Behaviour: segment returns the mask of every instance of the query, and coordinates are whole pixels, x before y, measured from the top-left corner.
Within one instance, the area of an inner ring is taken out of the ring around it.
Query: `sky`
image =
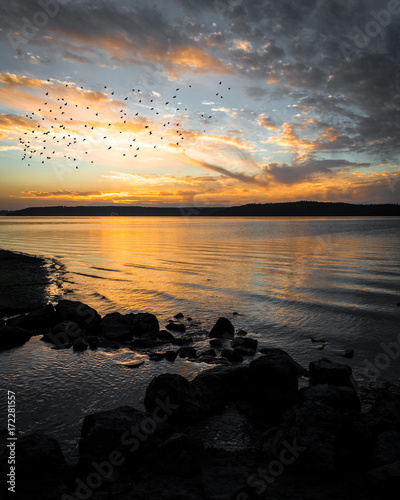
[[[16,209],[32,206],[122,204],[154,206],[215,206],[307,200],[360,203],[398,203],[400,190],[400,0],[145,0],[0,0],[0,209]]]

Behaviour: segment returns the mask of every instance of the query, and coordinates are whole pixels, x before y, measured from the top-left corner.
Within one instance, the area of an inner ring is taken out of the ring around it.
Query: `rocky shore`
[[[55,305],[49,304],[3,321],[0,331],[0,349],[7,349],[21,345],[36,334],[53,349],[72,349],[85,357],[85,350],[105,347],[118,349],[122,347],[146,354],[153,361],[165,359],[172,363],[179,356],[192,361],[208,363],[210,367],[191,380],[172,373],[157,375],[149,384],[144,397],[145,411],[126,406],[87,415],[82,423],[78,462],[68,465],[56,439],[40,434],[20,435],[16,443],[17,487],[13,498],[25,500],[82,499],[105,500],[182,500],[315,499],[351,499],[374,500],[397,497],[400,480],[400,389],[392,385],[377,390],[371,397],[375,401],[367,411],[362,412],[357,385],[350,366],[323,358],[303,368],[282,349],[263,348],[259,351],[257,341],[241,330],[237,332],[228,318],[220,317],[211,330],[203,333],[209,342],[209,349],[198,352],[192,344],[193,339],[185,332],[187,320],[180,312],[161,329],[157,317],[151,313],[123,314],[116,312],[102,317],[90,306],[77,301],[61,300]],[[5,446],[0,458],[1,478],[7,477],[9,449]],[[243,445],[230,449],[223,443],[236,438]],[[7,444],[7,430],[0,432],[1,443]],[[299,378],[309,381],[307,387],[299,388]],[[3,478],[1,488],[7,493],[7,483]],[[129,368],[140,369],[136,361]]]

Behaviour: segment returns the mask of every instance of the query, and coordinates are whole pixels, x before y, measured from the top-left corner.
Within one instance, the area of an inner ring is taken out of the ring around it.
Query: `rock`
[[[308,387],[299,391],[299,396],[300,402],[310,401],[315,402],[320,402],[339,411],[349,411],[360,412],[361,406],[359,398],[355,390],[349,387],[333,386],[326,384],[319,384],[319,385]]]
[[[167,360],[172,362],[175,361],[175,360],[177,356],[177,352],[173,350],[170,350],[165,352],[165,357]]]
[[[296,366],[298,370],[298,376],[301,377],[305,377],[309,378],[310,376],[309,371],[302,366],[297,362],[295,361]],[[262,350],[259,351],[262,352]]]
[[[242,329],[241,329],[237,331],[236,334],[237,335],[242,336],[246,336],[247,334],[247,332]]]
[[[179,319],[184,318],[184,315],[182,313],[178,313],[175,315],[174,316],[175,319]]]
[[[100,332],[101,336],[109,340],[114,341],[122,342],[123,341],[131,340],[133,336],[131,326],[131,315],[123,315],[117,312],[116,312],[105,315],[102,319],[100,325]]]
[[[248,473],[244,470],[237,467],[214,466],[204,467],[201,473],[200,478],[207,500],[230,500],[243,498],[244,499],[251,498],[246,494],[240,495],[241,492],[247,489]]]
[[[243,361],[243,358],[241,354],[235,350],[229,349],[223,349],[221,352],[221,357],[223,357],[227,359],[230,363],[239,363]]]
[[[230,320],[224,317],[220,317],[209,333],[209,338],[223,338],[234,339],[234,327]]]
[[[396,461],[396,462],[379,467],[369,471],[367,474],[367,476],[371,483],[384,495],[380,498],[385,498],[385,500],[394,499],[398,499],[398,493],[400,486],[400,461]]]
[[[256,350],[249,348],[239,346],[234,349],[235,353],[236,353],[241,356],[247,356],[251,357],[255,355],[256,354]]]
[[[172,429],[162,421],[165,416],[165,408],[156,404],[151,415],[128,406],[120,407],[116,409],[96,413],[86,416],[83,422],[79,447],[80,454],[77,469],[78,473],[82,478],[86,478],[88,473],[93,472],[92,462],[99,463],[110,460],[111,455],[121,463],[119,470],[141,462],[144,456],[149,453],[172,434]]]
[[[69,321],[77,323],[80,327],[92,332],[98,332],[99,330],[101,318],[99,314],[91,307],[79,301],[61,300],[57,304],[55,310],[60,322],[61,321]]]
[[[162,443],[155,451],[153,456],[149,457],[149,461],[151,464],[151,469],[159,473],[187,477],[199,473],[202,468],[210,458],[206,452],[203,444],[201,440],[182,433],[177,433],[172,435],[169,439]]]
[[[16,442],[16,498],[20,499],[41,500],[58,500],[64,493],[68,493],[71,485],[72,487],[72,476],[70,472],[60,448],[58,442],[54,439],[42,434],[35,433],[18,438]],[[2,473],[6,474],[5,470],[10,474],[10,465],[7,465],[8,449],[0,457]],[[8,497],[6,494],[1,498],[12,498],[10,493]],[[1,490],[5,486],[5,480],[1,487]],[[6,468],[3,472],[3,463]]]
[[[25,329],[19,327],[7,325],[0,327],[0,350],[4,350],[23,345],[31,338],[32,334]]]
[[[186,330],[186,328],[184,324],[180,323],[171,322],[166,325],[166,327],[167,329],[172,331],[185,332]]]
[[[379,434],[376,440],[374,452],[374,459],[377,466],[387,465],[395,462],[400,460],[400,432],[384,432]]]
[[[239,313],[235,311],[234,313],[233,311],[233,315],[239,315]]]
[[[26,314],[23,314],[7,320],[7,325],[11,326],[15,326],[26,329],[30,330],[32,332],[38,332],[42,333],[43,330],[54,326],[57,324],[58,320],[55,310],[52,304],[50,303],[44,306]]]
[[[204,363],[214,365],[218,365],[231,366],[232,363],[227,359],[224,357],[218,357],[206,356],[202,356],[198,358],[198,361]]]
[[[98,337],[94,336],[89,336],[85,338],[85,339],[88,344],[90,348],[91,349],[95,349],[98,347],[99,341]]]
[[[81,337],[83,333],[81,329],[77,323],[72,321],[63,321],[56,325],[49,331],[44,334],[43,339],[45,342],[52,343],[56,346],[62,346],[60,345],[70,344],[79,337]]]
[[[188,320],[186,321],[192,321],[194,320],[190,317],[185,318]]]
[[[256,351],[258,346],[258,341],[255,339],[248,337],[245,338],[241,337],[236,337],[231,341],[231,345],[233,349],[240,347],[248,348],[248,349]]]
[[[131,344],[132,349],[145,349],[158,347],[162,345],[164,345],[164,341],[153,340],[148,338],[139,338],[134,340]]]
[[[162,339],[160,340],[172,341],[175,339],[174,335],[173,335],[169,332],[166,330],[162,330],[157,333],[157,338]]]
[[[196,349],[192,347],[181,347],[177,352],[180,358],[196,358]]]
[[[118,342],[112,341],[101,337],[99,338],[98,339],[98,347],[105,348],[118,349],[120,348],[120,344]]]
[[[130,325],[133,337],[140,337],[146,334],[150,333],[157,334],[159,331],[159,323],[156,316],[153,314],[145,312],[146,313],[129,314],[130,320]]]
[[[220,338],[217,338],[210,340],[210,346],[213,348],[220,348],[222,347],[224,343],[223,340],[219,339]]]
[[[180,338],[176,337],[172,340],[172,344],[180,346],[186,345],[193,342],[193,338],[192,337]]]
[[[210,349],[203,351],[197,356],[202,357],[211,357],[216,356],[216,351],[213,349]]]
[[[310,363],[309,368],[310,375],[313,385],[322,384],[327,384],[331,385],[353,387],[354,385],[352,379],[352,370],[350,366],[338,363],[331,362],[330,360],[324,358],[318,361]]]
[[[165,353],[161,353],[157,352],[155,353],[150,353],[149,355],[149,359],[153,361],[161,361],[161,360],[166,358],[166,357]]]
[[[202,402],[199,397],[199,392],[196,386],[183,377],[177,374],[162,374],[152,379],[146,390],[144,401],[147,411],[152,412],[158,407],[161,401],[173,405],[173,410],[171,411],[170,420],[178,422],[189,422],[197,420],[204,415],[204,410],[202,407]]]
[[[387,387],[381,388],[369,413],[367,416],[369,426],[372,432],[376,434],[388,431],[393,431],[400,432],[400,389],[396,386],[392,384],[388,384]]]
[[[352,348],[351,350],[347,350],[342,354],[340,355],[346,358],[350,359],[354,357],[354,351]]]
[[[292,358],[283,350],[270,348],[263,356],[256,359],[250,363],[249,368],[248,388],[247,389],[249,398],[256,406],[274,413],[294,404],[297,400],[298,382],[298,373],[296,365]]]
[[[85,340],[81,339],[75,339],[73,343],[73,350],[77,352],[81,352],[87,350],[88,348],[88,344]]]

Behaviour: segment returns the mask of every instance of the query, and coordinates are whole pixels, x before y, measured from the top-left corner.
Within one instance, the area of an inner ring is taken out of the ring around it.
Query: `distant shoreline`
[[[352,216],[361,217],[400,217],[400,204],[360,204],[304,201],[296,201],[298,202],[256,204],[249,204],[240,206],[220,207],[189,206],[173,207],[152,207],[123,205],[119,206],[112,205],[100,206],[63,206],[33,207],[17,210],[0,210],[0,216],[89,216],[93,217],[122,216],[189,217],[280,217],[288,216],[295,217],[309,216],[322,217],[348,217]]]

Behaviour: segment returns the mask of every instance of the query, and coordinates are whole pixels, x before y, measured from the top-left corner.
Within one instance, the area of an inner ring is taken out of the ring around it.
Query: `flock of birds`
[[[118,146],[110,145],[113,134],[124,134],[124,127],[102,117],[94,105],[90,106],[77,103],[66,97],[58,97],[47,91],[41,107],[24,116],[33,122],[31,131],[23,133],[28,137],[20,137],[19,142],[23,150],[22,161],[29,161],[36,157],[44,164],[60,157],[71,161],[78,170],[79,153],[79,146],[88,145],[98,130],[101,135],[97,136],[96,140],[104,141],[108,152]],[[120,100],[114,101],[122,104],[119,114],[120,124],[130,122],[130,117],[135,121],[135,125],[143,126],[141,132],[151,140],[151,145],[155,150],[160,142],[153,144],[158,131],[159,141],[168,141],[178,147],[185,139],[181,123],[176,117],[179,112],[187,112],[188,108],[180,108],[179,93],[182,88],[178,87],[170,98],[166,100],[163,106],[164,115],[168,117],[168,121],[161,120],[154,124],[157,130],[149,125],[148,112],[154,112],[155,120],[161,112],[161,108],[157,106],[156,99],[161,101],[161,95],[156,92],[143,92],[139,89],[135,89]],[[140,138],[132,137],[128,147],[124,147],[124,151],[131,147],[133,159],[138,157],[141,146],[148,145],[148,141],[140,143]],[[214,117],[206,112],[200,112],[199,117],[204,124]],[[115,91],[111,91],[105,84],[103,91],[111,101],[115,99]],[[88,159],[89,151],[84,151],[83,159],[93,164],[95,161]],[[74,116],[75,112],[80,113],[83,109],[85,119]],[[215,97],[224,98],[221,92],[216,92]],[[140,108],[132,112],[131,104]],[[124,157],[128,154],[124,152],[120,155]],[[171,141],[171,132],[175,140]],[[222,91],[222,80],[219,84]],[[187,86],[192,89],[192,84]],[[59,95],[58,91],[53,93]]]

